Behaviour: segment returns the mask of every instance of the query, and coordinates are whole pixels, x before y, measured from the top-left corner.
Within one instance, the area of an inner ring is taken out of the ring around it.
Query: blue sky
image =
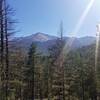
[[[24,36],[36,33],[37,32],[41,32],[46,33],[52,35],[57,35],[57,34],[59,30],[59,25],[61,20],[63,20],[64,28],[64,35],[67,36],[73,36],[75,28],[77,25],[79,21],[79,20],[83,13],[86,8],[90,2],[92,0],[9,0],[10,5],[16,10],[16,20],[17,18],[19,22],[17,25],[17,29],[18,29],[21,31],[17,33],[17,36]],[[82,23],[81,27],[80,28],[76,34],[76,36],[80,37],[81,36],[87,36],[85,35],[91,36],[95,36],[96,32],[96,25],[100,20],[100,0],[94,0],[93,6],[92,6],[87,15]]]

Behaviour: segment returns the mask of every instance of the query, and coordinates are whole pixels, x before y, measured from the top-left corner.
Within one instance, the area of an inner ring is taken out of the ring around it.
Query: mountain
[[[31,36],[22,37],[13,39],[13,44],[17,46],[16,47],[24,48],[22,49],[25,50],[27,52],[30,47],[30,46],[33,42],[37,44],[37,50],[40,52],[47,53],[48,52],[48,48],[50,48],[56,41],[58,37],[49,35],[47,34],[42,33],[38,32],[38,33],[30,35]],[[76,37],[64,37],[64,41],[65,40],[67,45],[70,46],[70,44],[72,49],[80,48],[86,46],[88,46],[95,43],[95,39],[96,41],[95,37],[91,37],[87,36],[85,37],[78,38]]]
[[[38,42],[43,42],[54,39],[58,39],[57,38],[56,36],[52,36],[47,34],[38,32],[38,33],[30,35],[31,36],[22,37],[13,39],[16,41],[16,40],[20,41],[18,40],[22,41],[26,40],[29,41],[27,40],[31,41],[35,42],[33,41]]]

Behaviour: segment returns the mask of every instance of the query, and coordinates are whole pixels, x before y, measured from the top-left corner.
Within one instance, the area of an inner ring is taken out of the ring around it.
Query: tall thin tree
[[[8,89],[9,84],[8,86],[9,82],[9,46],[8,48],[9,44],[8,41],[9,43],[9,37],[8,39],[10,32],[11,28],[10,30],[11,24],[14,22],[9,19],[9,14],[12,12],[8,5],[6,0],[0,0],[0,36],[1,34],[0,39],[0,43],[1,51],[0,49],[1,55],[0,53],[1,59],[1,75],[2,89],[3,87],[2,91],[4,91],[4,95],[5,95],[2,99],[4,100],[4,98],[7,100],[8,100],[9,90],[8,91],[9,87]]]

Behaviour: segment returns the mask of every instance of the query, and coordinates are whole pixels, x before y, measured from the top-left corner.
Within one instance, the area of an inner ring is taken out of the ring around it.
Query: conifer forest
[[[20,21],[13,18],[16,16],[17,10],[11,7],[14,6],[8,3],[12,0],[0,0],[0,100],[100,100],[100,26],[97,22],[98,26],[94,25],[95,35],[95,37],[91,38],[87,37],[83,38],[65,37],[64,32],[64,21],[61,21],[58,29],[57,36],[52,36],[48,34],[41,33],[37,33],[33,35],[24,37],[20,37],[16,38],[15,39],[14,34],[20,34],[18,33],[16,28],[16,24],[18,25]],[[33,22],[33,27],[35,27],[35,25]],[[36,9],[34,7],[34,5],[32,9]],[[38,2],[41,0],[37,0]],[[24,11],[22,12],[26,12],[28,11]],[[92,1],[94,0],[89,0]]]

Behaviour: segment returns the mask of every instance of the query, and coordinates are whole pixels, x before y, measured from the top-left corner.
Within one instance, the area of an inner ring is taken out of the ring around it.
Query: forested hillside
[[[16,47],[22,48],[25,52],[28,52],[28,50],[30,46],[33,42],[37,45],[37,51],[40,52],[41,52],[45,55],[46,54],[47,56],[48,52],[48,49],[55,44],[56,40],[60,37],[58,36],[46,35],[48,34],[38,32],[38,33],[30,35],[30,36],[23,37],[19,37],[15,38],[10,41],[13,46],[16,45]],[[84,46],[86,46],[94,44],[96,40],[96,38],[91,36],[79,37],[81,38],[75,37],[68,37],[64,36],[63,38],[65,42],[66,42],[69,47],[71,42],[72,42],[71,47],[71,49],[75,49],[80,48]]]
[[[11,97],[13,96],[17,98],[23,98],[23,100],[34,100],[32,99],[46,100],[44,99],[53,100],[97,100],[97,90],[99,86],[100,83],[98,79],[98,86],[97,83],[95,69],[95,45],[91,45],[86,47],[83,47],[79,49],[70,51],[69,52],[63,51],[63,49],[65,45],[64,41],[63,41],[59,39],[56,42],[53,46],[49,48],[49,55],[43,55],[36,52],[36,44],[32,43],[32,44],[30,47],[29,52],[27,56],[19,49],[9,55],[11,55],[10,61],[11,61],[10,65],[12,74],[11,75],[11,80],[9,81],[12,87],[11,91],[9,96]],[[98,71],[98,77],[100,74],[99,69]],[[10,95],[13,94],[12,96]]]

